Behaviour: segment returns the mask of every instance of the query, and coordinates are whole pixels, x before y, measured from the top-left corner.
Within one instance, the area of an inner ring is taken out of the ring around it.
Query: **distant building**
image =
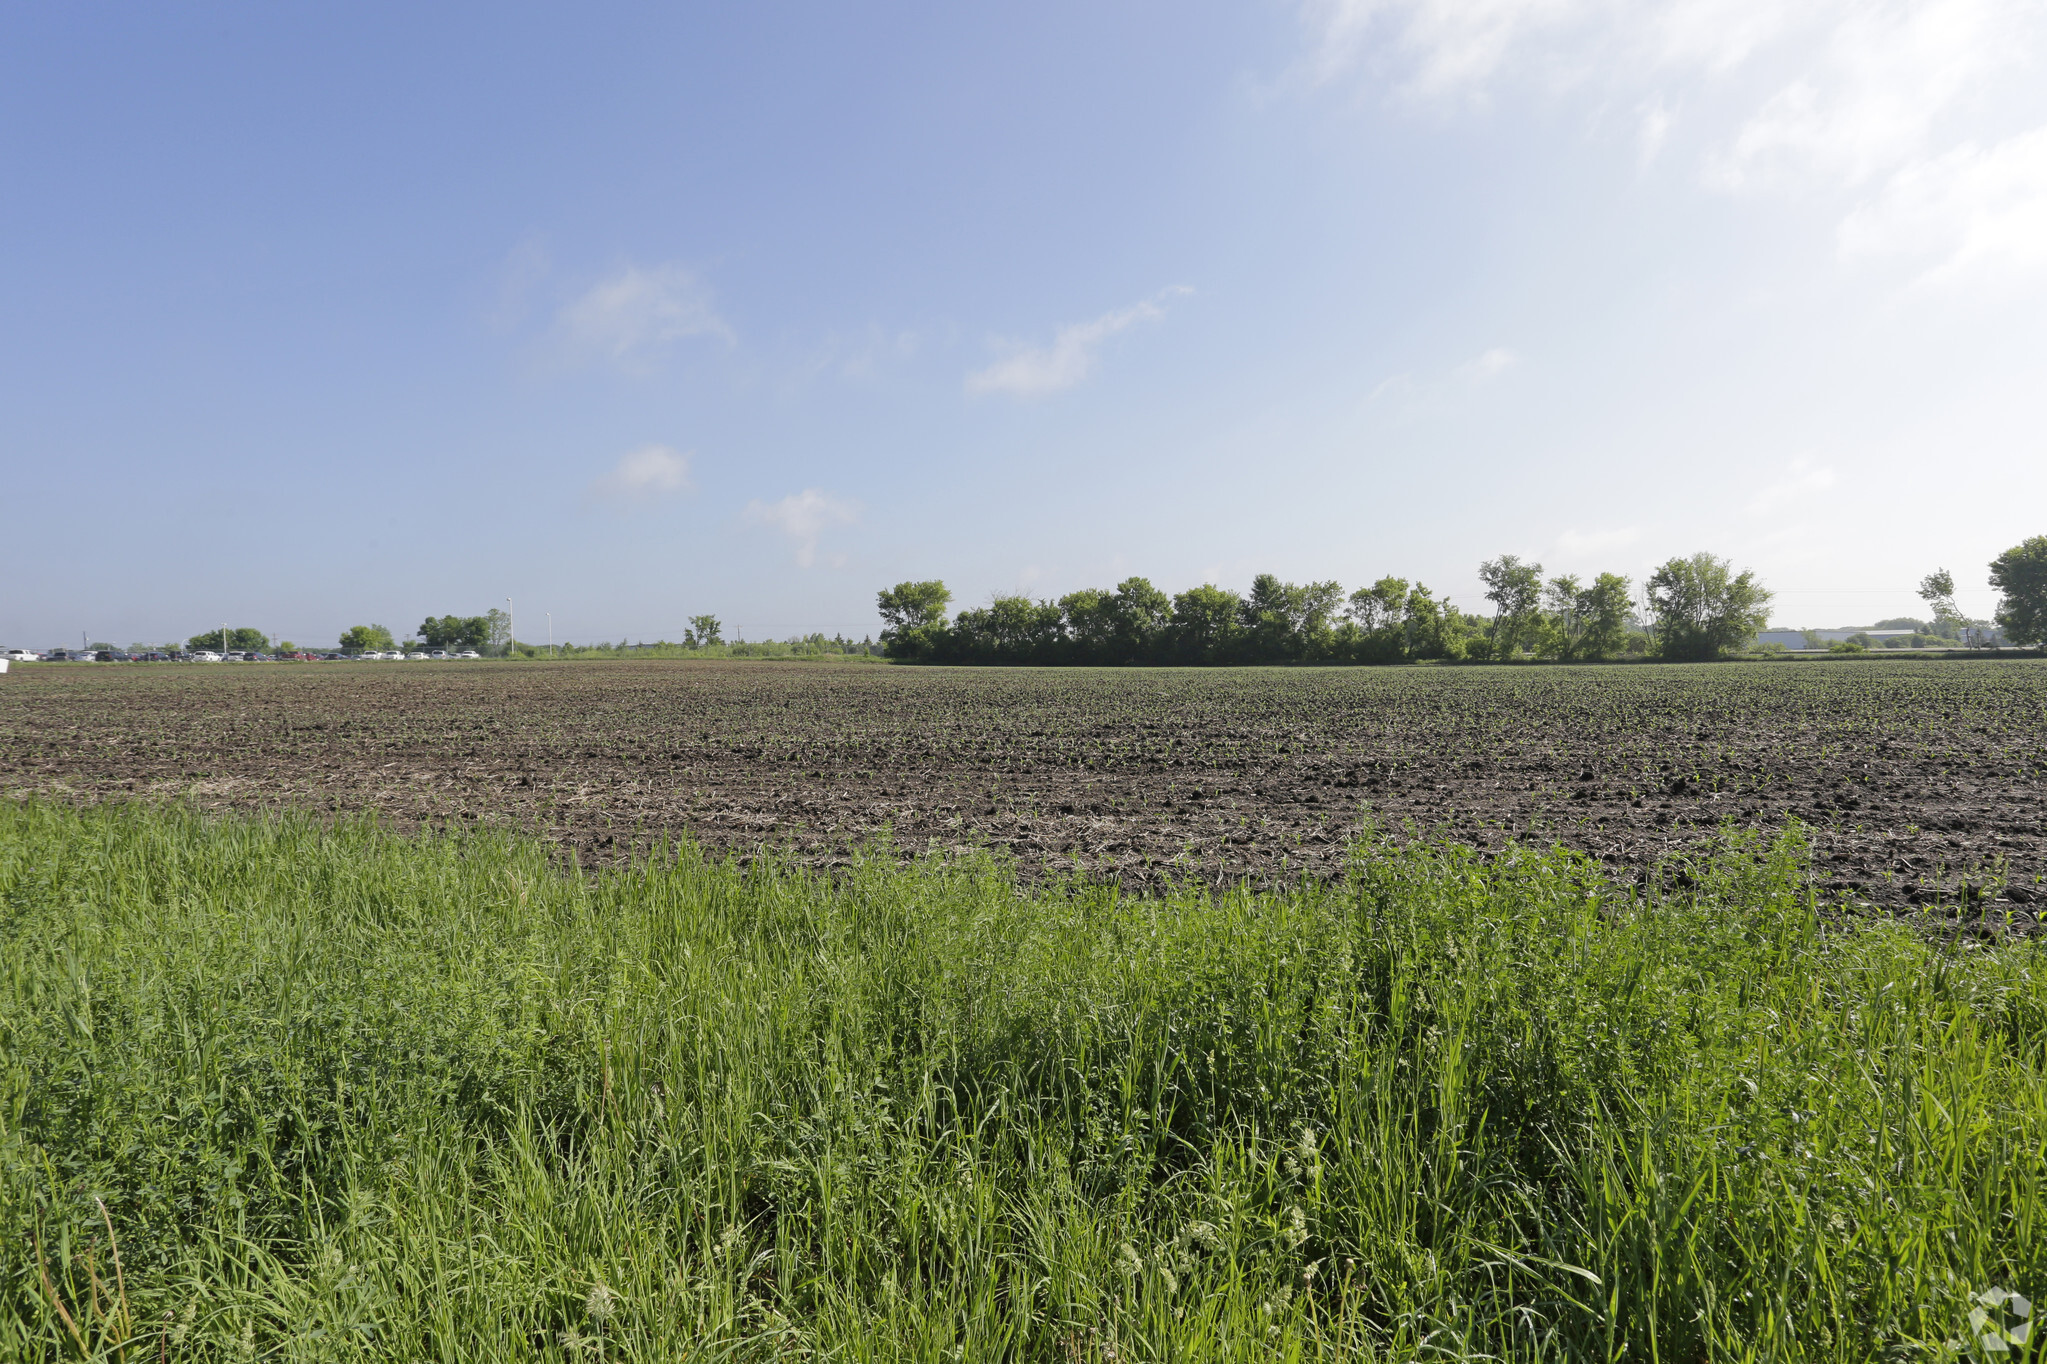
[[[1804,630],[1773,628],[1758,634],[1758,643],[1765,645],[1780,645],[1788,649],[1810,648],[1816,643],[1820,648],[1853,639],[1866,639],[1880,645],[1891,639],[1912,637],[1917,632],[1907,629],[1861,629],[1847,628]],[[1989,625],[1963,627],[1961,639],[1948,647],[2000,648],[2006,643],[2002,629]]]

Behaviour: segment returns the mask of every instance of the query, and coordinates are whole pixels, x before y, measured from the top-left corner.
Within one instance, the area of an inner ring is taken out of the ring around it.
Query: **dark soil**
[[[2047,906],[2047,663],[1839,660],[1771,664],[1438,669],[980,670],[762,663],[26,665],[0,679],[0,790],[77,797],[182,796],[212,807],[377,811],[401,827],[510,826],[546,835],[595,865],[681,832],[716,852],[780,851],[828,867],[886,830],[902,850],[987,848],[1011,856],[1024,871],[1077,870],[1138,888],[1335,875],[1366,827],[1444,835],[1498,850],[1510,840],[1563,843],[1637,876],[1736,827],[1776,831],[1795,818],[1810,826],[1817,887],[1841,905],[1920,911],[1981,935],[2028,930]]]

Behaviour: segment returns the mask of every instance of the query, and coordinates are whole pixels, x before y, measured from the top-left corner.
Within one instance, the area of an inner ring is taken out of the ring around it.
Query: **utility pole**
[[[547,621],[547,626],[550,658],[555,657],[555,650],[552,638],[551,613],[544,613]]]
[[[228,651],[228,627],[224,621],[221,628],[222,643],[221,648],[223,655]]]
[[[508,659],[516,657],[516,631],[515,614],[513,610],[513,600],[509,596],[506,598],[508,610],[508,650],[507,655]]]

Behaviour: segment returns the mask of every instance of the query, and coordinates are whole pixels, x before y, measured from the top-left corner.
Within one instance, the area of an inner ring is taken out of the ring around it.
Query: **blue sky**
[[[0,24],[0,645],[181,638],[225,619],[303,641],[515,601],[523,638],[678,638],[689,615],[710,610],[751,637],[874,629],[873,592],[904,578],[943,577],[964,605],[1010,589],[1048,596],[1141,572],[1169,590],[1272,572],[1354,585],[1397,572],[1479,608],[1476,564],[1504,550],[1560,570],[1628,572],[1705,547],[1761,572],[1787,625],[1841,625],[1914,610],[1917,578],[1945,564],[1981,613],[1986,560],[2047,524],[2047,14],[2016,0],[1672,0],[1330,0],[1326,3],[973,6],[12,6]]]

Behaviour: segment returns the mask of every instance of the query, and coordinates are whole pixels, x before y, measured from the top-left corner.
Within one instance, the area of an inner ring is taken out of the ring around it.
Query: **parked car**
[[[422,661],[427,659],[429,655],[423,652],[416,651],[409,653],[403,654],[402,657],[411,661]]]
[[[462,659],[478,659],[481,657],[478,652],[471,650],[462,652],[456,656]]]
[[[202,650],[191,653],[188,657],[191,661],[209,663],[217,663],[225,661],[223,655],[209,650]]]
[[[35,651],[24,649],[12,649],[6,651],[4,656],[8,662],[20,662],[41,661],[42,655]]]

